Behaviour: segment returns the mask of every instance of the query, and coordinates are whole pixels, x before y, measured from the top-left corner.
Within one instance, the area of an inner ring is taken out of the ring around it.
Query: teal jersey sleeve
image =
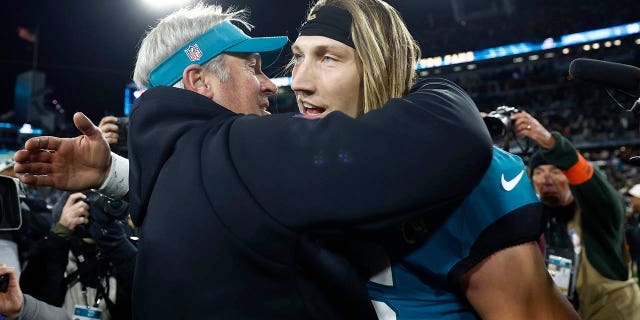
[[[392,263],[386,283],[376,282],[375,277],[368,284],[369,292],[377,309],[386,308],[395,314],[396,319],[421,319],[426,318],[449,319],[471,319],[475,318],[469,306],[459,298],[459,279],[466,272],[491,254],[508,247],[537,240],[542,232],[543,222],[543,209],[533,189],[521,158],[494,147],[492,163],[478,186],[471,192],[449,218],[410,254]],[[389,252],[394,249],[386,248]]]

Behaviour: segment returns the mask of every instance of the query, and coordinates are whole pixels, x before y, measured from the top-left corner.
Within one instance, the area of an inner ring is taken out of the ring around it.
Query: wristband
[[[97,191],[114,199],[121,199],[129,192],[129,163],[128,159],[122,157],[112,152],[111,153],[111,164],[108,175],[104,182]]]
[[[578,162],[568,169],[562,171],[566,177],[571,185],[578,185],[583,183],[591,179],[594,173],[594,169],[592,165],[578,152]]]

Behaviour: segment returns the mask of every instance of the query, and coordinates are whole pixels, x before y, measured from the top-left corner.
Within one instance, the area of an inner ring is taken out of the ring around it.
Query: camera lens
[[[506,129],[505,125],[502,120],[496,117],[492,116],[487,116],[483,119],[491,136],[495,138],[504,136],[506,133]]]

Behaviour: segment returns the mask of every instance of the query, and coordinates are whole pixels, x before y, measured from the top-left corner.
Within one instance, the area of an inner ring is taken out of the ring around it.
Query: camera
[[[125,201],[117,199],[113,199],[92,189],[82,192],[86,195],[86,199],[82,200],[89,205],[89,222],[85,225],[78,225],[75,230],[77,236],[85,238],[91,238],[91,235],[89,231],[95,223],[96,227],[100,228],[107,225],[115,220],[125,220],[128,214],[129,204]]]
[[[101,225],[104,225],[114,220],[124,220],[128,213],[129,204],[125,201],[118,199],[113,199],[92,189],[88,191],[83,192],[87,197],[84,201],[90,206],[90,212],[89,219],[91,224],[92,220]]]
[[[511,115],[520,112],[520,110],[516,108],[507,106],[500,106],[496,108],[496,110],[492,111],[486,115],[483,119],[485,123],[492,138],[500,138],[505,136],[505,135],[513,130],[512,126],[513,124],[511,118],[510,120]]]
[[[0,176],[0,231],[11,230],[17,230],[21,227],[22,223],[21,202],[26,198],[26,194],[24,186],[17,178],[1,175]]]
[[[116,124],[118,127],[118,140],[116,144],[112,145],[112,150],[119,155],[123,157],[128,158],[128,153],[127,140],[129,125],[129,117],[118,117]]]
[[[9,275],[7,274],[2,274],[4,275],[0,275],[0,292],[5,293],[7,292],[9,284]]]

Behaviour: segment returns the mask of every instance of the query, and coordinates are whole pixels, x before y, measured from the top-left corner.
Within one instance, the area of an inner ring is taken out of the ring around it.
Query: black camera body
[[[89,205],[89,222],[85,225],[76,225],[75,234],[82,238],[91,238],[91,234],[89,231],[95,223],[95,227],[100,228],[116,220],[126,220],[127,216],[129,213],[129,203],[125,201],[111,198],[95,190],[91,189],[83,192],[86,197],[83,201]]]
[[[26,192],[23,184],[16,178],[8,176],[0,175],[0,231],[15,230],[21,229],[22,221],[22,214],[21,203],[26,199]]]
[[[84,201],[90,206],[90,212],[89,219],[94,221],[101,225],[104,225],[114,220],[124,220],[128,214],[129,204],[125,201],[118,199],[113,199],[92,189],[88,191],[83,192],[87,197]]]
[[[505,136],[505,135],[513,130],[513,123],[510,117],[514,114],[520,112],[520,110],[516,108],[507,106],[500,106],[496,108],[496,110],[492,111],[486,115],[483,119],[485,123],[492,138],[500,138]]]
[[[9,283],[10,277],[9,279],[9,274],[2,274],[4,275],[0,275],[0,292],[5,293],[6,293],[8,289]]]
[[[118,140],[116,144],[112,145],[112,150],[119,155],[128,158],[128,148],[127,144],[129,124],[129,117],[118,117],[116,124],[118,127]]]
[[[128,214],[129,204],[125,201],[117,199],[113,199],[96,191],[92,189],[84,192],[86,199],[82,200],[89,205],[89,214],[88,223],[85,225],[80,225],[76,226],[75,232],[77,236],[85,238],[91,238],[91,235],[89,231],[95,223],[96,227],[100,228],[116,220],[125,220]]]

